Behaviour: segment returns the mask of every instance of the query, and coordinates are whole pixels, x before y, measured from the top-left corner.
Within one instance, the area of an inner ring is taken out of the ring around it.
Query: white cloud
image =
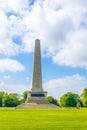
[[[11,72],[15,72],[19,71],[20,72],[24,70],[25,68],[21,63],[15,60],[9,59],[1,59],[0,62],[0,72],[10,71]]]
[[[86,39],[87,31],[87,9],[86,4],[87,6],[87,1],[85,0],[72,0],[74,1],[66,0],[54,0],[46,1],[48,0],[42,1],[38,0],[31,6],[29,6],[29,1],[27,0],[15,0],[14,2],[10,0],[5,0],[7,1],[0,0],[0,17],[2,18],[0,22],[0,54],[9,55],[15,55],[22,52],[29,52],[29,53],[33,51],[34,42],[35,38],[41,38],[42,50],[46,50],[46,54],[44,55],[50,55],[55,63],[65,65],[77,67],[82,67],[86,69],[87,67],[87,60],[86,56],[87,48],[87,43]],[[18,41],[13,39],[16,35],[20,40],[20,46],[18,42]]]
[[[28,0],[17,0],[13,1],[9,0],[2,1],[4,0],[0,0],[0,8],[6,12],[10,12],[19,13],[23,11],[21,10],[25,10],[28,6]]]
[[[79,32],[74,32],[74,34],[70,35],[69,38],[69,44],[68,42],[67,46],[65,46],[57,53],[56,54],[53,58],[53,61],[56,63],[61,65],[65,65],[75,67],[82,67],[86,69],[87,69],[87,54],[86,56],[87,50],[87,43],[85,39],[86,39],[87,35],[87,31],[79,30]],[[73,35],[73,39],[72,37]]]
[[[44,84],[44,89],[48,91],[48,95],[50,95],[54,97],[59,99],[59,97],[68,92],[72,92],[76,93],[81,94],[84,88],[87,87],[87,78],[83,77],[85,76],[81,76],[78,74],[77,74],[70,76],[66,76],[62,78],[55,79],[48,81],[46,81],[48,82]]]
[[[17,93],[22,94],[24,91],[29,90],[29,86],[28,85],[18,84],[12,84],[4,82],[0,82],[0,91],[2,91],[10,93]]]
[[[8,80],[12,77],[9,75],[5,75],[4,74],[3,79]]]
[[[1,19],[0,26],[0,54],[9,55],[13,55],[17,54],[19,50],[19,46],[12,41],[12,31],[10,29],[11,27],[10,22],[7,17],[6,18],[5,11],[4,13],[1,9],[0,11],[0,15]]]

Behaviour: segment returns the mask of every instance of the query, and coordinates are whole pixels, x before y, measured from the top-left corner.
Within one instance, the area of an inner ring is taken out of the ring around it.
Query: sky
[[[87,0],[31,0],[0,0],[0,91],[4,91],[10,93],[22,93],[23,91],[30,90],[32,86],[32,78],[34,51],[35,39],[40,39],[41,45],[42,67],[42,71],[43,89],[48,92],[48,94],[58,99],[64,94],[71,91],[80,95],[85,87],[87,87],[87,30]]]

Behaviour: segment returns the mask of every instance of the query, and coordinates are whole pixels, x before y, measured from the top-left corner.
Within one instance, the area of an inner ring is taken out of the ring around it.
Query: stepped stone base
[[[26,103],[33,103],[46,104],[48,103],[47,96],[47,92],[45,91],[38,91],[40,92],[32,91],[28,91],[28,93]]]
[[[35,92],[29,91],[28,94],[26,102],[16,107],[17,108],[27,109],[25,108],[29,109],[27,108],[59,108],[59,107],[55,105],[48,102],[47,97],[47,92],[42,92],[44,91],[39,92]]]
[[[15,108],[19,108],[20,110],[20,108],[24,109],[35,108],[33,109],[37,108],[35,109],[42,108],[59,108],[59,107],[55,105],[50,103],[45,104],[41,103],[43,104],[37,103],[24,103],[20,105]]]
[[[46,97],[29,97],[27,101],[26,99],[26,102],[16,107],[17,108],[21,108],[25,109],[28,108],[26,109],[31,108],[59,108],[59,107],[53,104],[49,103]]]
[[[31,98],[27,101],[25,102],[27,103],[31,103],[44,104],[49,104],[48,100],[43,98],[41,99],[42,98],[38,99],[40,98]]]

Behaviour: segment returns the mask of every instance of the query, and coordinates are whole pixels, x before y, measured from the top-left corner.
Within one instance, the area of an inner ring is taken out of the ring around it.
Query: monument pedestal
[[[42,91],[38,92],[28,91],[28,95],[27,98],[26,103],[32,103],[45,104],[43,103],[48,104],[49,103],[47,99],[47,92],[46,91]]]
[[[46,91],[36,92],[28,91],[28,94],[26,102],[16,107],[16,108],[29,109],[29,108],[32,109],[32,108],[35,109],[42,108],[40,109],[49,108],[47,109],[52,108],[57,108],[59,107],[55,105],[48,102],[47,97],[47,92]]]

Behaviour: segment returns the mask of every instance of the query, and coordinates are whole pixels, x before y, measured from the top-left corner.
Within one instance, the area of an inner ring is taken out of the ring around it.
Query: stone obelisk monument
[[[41,51],[40,46],[40,40],[38,39],[35,40],[35,44],[34,57],[34,61],[33,74],[32,87],[32,91],[43,91],[42,86],[42,78],[41,65],[41,54],[40,49]]]
[[[32,87],[30,91],[29,90],[27,94],[27,98],[26,102],[16,107],[19,108],[54,108],[56,107],[57,109],[57,106],[49,103],[47,99],[47,92],[43,90],[42,85],[42,74],[41,69],[42,71],[41,66],[41,55],[40,40],[38,39],[36,39],[35,42],[34,58],[33,72],[32,83]]]
[[[47,92],[43,91],[42,84],[42,74],[41,69],[42,71],[41,66],[41,54],[40,41],[41,40],[37,39],[36,38],[35,43],[34,58],[33,72],[32,85],[31,91],[28,92],[27,101],[25,102],[30,103],[30,102],[37,103],[48,103],[48,101],[46,97],[47,96]]]

